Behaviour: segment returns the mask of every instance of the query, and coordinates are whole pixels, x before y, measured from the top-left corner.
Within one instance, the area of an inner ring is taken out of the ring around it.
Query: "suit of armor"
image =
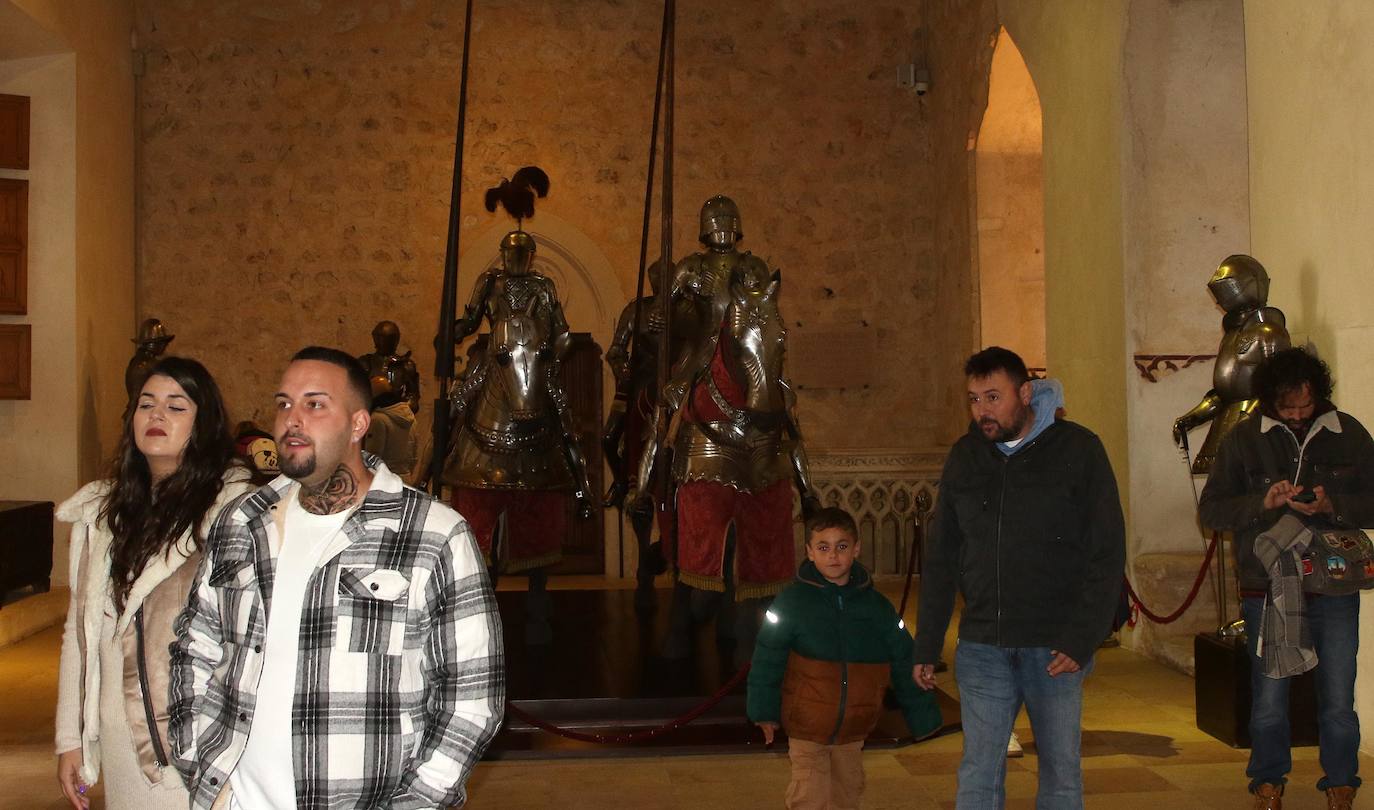
[[[381,387],[399,400],[407,402],[413,414],[420,411],[420,380],[417,368],[409,353],[398,354],[400,335],[399,327],[393,321],[383,320],[375,326],[372,333],[375,351],[359,357],[370,378],[380,383],[385,380],[386,386],[374,385],[374,389]]]
[[[454,331],[459,342],[475,332],[486,319],[491,329],[487,347],[454,390],[451,399],[454,437],[445,463],[443,481],[454,488],[454,503],[470,522],[484,551],[490,553],[497,519],[506,512],[509,538],[507,571],[522,570],[555,562],[566,529],[564,493],[572,492],[585,515],[589,510],[589,484],[566,394],[559,380],[559,360],[572,342],[554,282],[533,270],[534,242],[527,232],[513,231],[502,240],[503,268],[486,272],[475,285],[471,300]]]
[[[1209,473],[1222,439],[1238,423],[1257,409],[1259,404],[1252,387],[1256,368],[1267,358],[1291,345],[1283,313],[1276,308],[1266,306],[1270,278],[1261,264],[1250,256],[1234,255],[1224,260],[1208,283],[1209,290],[1218,304],[1224,309],[1223,332],[1214,369],[1213,386],[1199,403],[1175,421],[1172,435],[1181,448],[1185,445],[1187,432],[1208,422],[1212,424],[1192,466],[1192,473],[1205,475]]]

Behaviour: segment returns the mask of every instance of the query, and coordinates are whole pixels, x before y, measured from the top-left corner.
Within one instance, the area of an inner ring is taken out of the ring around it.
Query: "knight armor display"
[[[792,486],[795,481],[807,513],[815,502],[805,452],[795,414],[795,397],[784,376],[786,331],[778,306],[781,278],[761,260],[735,248],[743,233],[738,209],[728,197],[708,199],[701,214],[701,240],[707,249],[681,261],[675,270],[672,294],[689,305],[683,337],[686,348],[678,360],[659,406],[655,434],[642,453],[639,481],[651,480],[659,443],[666,442],[673,450],[671,477],[677,486],[676,519],[678,542],[676,553],[679,583],[712,592],[733,588],[736,600],[771,596],[793,578]],[[725,566],[727,535],[735,533],[734,582]]]
[[[501,241],[502,269],[486,271],[478,280],[462,318],[456,324],[455,339],[460,341],[477,331],[485,318],[491,329],[487,349],[451,393],[454,436],[443,474],[443,483],[456,487],[497,490],[570,490],[582,505],[589,499],[589,485],[566,394],[559,380],[559,361],[570,345],[569,329],[553,281],[531,269],[536,249],[534,239],[525,231],[511,231]]]
[[[701,209],[699,239],[707,249],[685,258],[675,268],[672,291],[675,302],[673,325],[675,342],[683,346],[665,390],[659,422],[664,423],[667,413],[681,410],[690,389],[701,380],[730,424],[676,431],[673,480],[712,480],[748,491],[765,486],[787,475],[781,473],[790,458],[790,470],[808,507],[812,490],[809,469],[795,418],[795,395],[781,374],[785,329],[777,312],[776,295],[780,279],[763,260],[736,247],[744,235],[739,209],[731,198],[719,194],[707,200]],[[768,350],[772,368],[738,368],[740,372],[772,374],[751,392],[752,401],[741,412],[722,400],[709,371],[723,332],[733,328],[747,334],[748,348],[755,357]],[[758,444],[758,435],[746,437],[748,420],[774,420],[780,412],[786,417],[764,427],[774,432],[785,422],[798,439],[783,451],[781,445]],[[771,309],[772,321],[726,324],[727,312],[735,319],[746,317],[747,306],[733,306],[738,301],[741,305],[752,304],[755,319],[762,303]],[[653,447],[642,456],[639,480],[648,480]],[[766,300],[761,296],[774,284],[774,292]],[[727,439],[731,446],[726,450],[719,442]]]
[[[362,355],[358,358],[367,371],[369,378],[384,378],[391,393],[408,403],[413,413],[418,413],[420,409],[420,379],[417,368],[409,352],[398,354],[401,334],[397,324],[389,320],[383,320],[376,324],[372,332],[374,352]]]
[[[614,479],[605,501],[605,506],[619,506],[630,485],[636,482],[637,467],[659,397],[656,388],[659,348],[664,322],[659,295],[664,272],[662,261],[655,261],[646,271],[653,293],[626,305],[620,314],[612,340],[604,356],[616,382],[616,393],[611,405],[602,439],[603,448]],[[673,321],[671,357],[679,357],[683,347],[682,335],[692,323],[694,310],[679,303]],[[635,332],[637,311],[639,332]]]
[[[1283,313],[1277,308],[1266,306],[1270,280],[1263,266],[1251,256],[1239,254],[1226,257],[1207,285],[1215,301],[1224,311],[1222,337],[1214,367],[1213,386],[1198,404],[1174,421],[1173,438],[1180,447],[1186,447],[1187,432],[1210,421],[1209,431],[1192,464],[1192,473],[1203,475],[1209,473],[1222,439],[1239,422],[1259,408],[1253,385],[1256,368],[1267,358],[1291,345]]]

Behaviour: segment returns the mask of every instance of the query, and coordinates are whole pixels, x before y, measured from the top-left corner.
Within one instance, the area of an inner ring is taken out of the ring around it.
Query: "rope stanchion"
[[[1157,624],[1169,624],[1179,619],[1192,605],[1199,593],[1210,567],[1211,561],[1217,549],[1219,536],[1214,533],[1209,544],[1201,567],[1191,589],[1178,609],[1166,616],[1162,616],[1148,609],[1140,599],[1128,579],[1123,576],[1123,582],[1133,606],[1148,619]]]
[[[651,739],[690,723],[720,703],[728,693],[745,680],[751,664],[745,663],[732,677],[713,694],[700,704],[685,714],[659,726],[620,734],[591,734],[566,729],[536,718],[508,701],[506,705],[506,712],[522,722],[546,732],[577,741],[599,744],[621,744]]]

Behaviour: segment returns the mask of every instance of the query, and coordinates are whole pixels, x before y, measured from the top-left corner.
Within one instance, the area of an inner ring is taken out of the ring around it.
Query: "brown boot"
[[[1254,792],[1254,810],[1282,810],[1282,800],[1283,786],[1266,783],[1258,785]]]
[[[1326,790],[1327,804],[1328,810],[1351,810],[1353,801],[1356,791],[1355,787],[1346,786],[1330,788]]]

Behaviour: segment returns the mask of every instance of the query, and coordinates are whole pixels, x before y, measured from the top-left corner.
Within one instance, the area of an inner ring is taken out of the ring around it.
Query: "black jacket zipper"
[[[999,647],[1002,643],[1001,632],[1002,626],[1001,619],[1002,615],[1001,594],[1001,551],[1002,527],[1007,479],[1010,461],[1010,456],[1004,456],[1002,460],[1003,464],[1000,487],[996,528],[995,553],[996,609],[996,634]]]
[[[142,701],[155,758],[159,767],[165,767],[168,763],[157,726],[154,712],[149,695],[149,688],[145,650],[143,624],[143,609],[140,605],[134,617],[137,647],[137,662]]]

